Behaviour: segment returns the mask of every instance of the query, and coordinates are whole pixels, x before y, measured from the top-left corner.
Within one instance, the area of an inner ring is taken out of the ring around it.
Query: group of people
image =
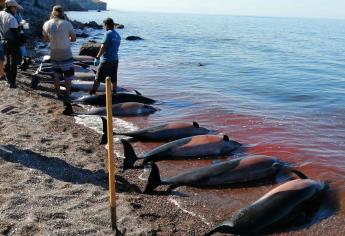
[[[69,96],[71,92],[71,82],[75,77],[74,62],[71,47],[71,42],[77,42],[76,34],[71,23],[65,19],[65,15],[62,6],[54,6],[49,20],[43,26],[43,40],[50,43],[51,55],[50,54],[53,67],[54,77],[54,85],[58,98],[63,97],[60,93],[60,80],[63,79],[65,81],[66,95]],[[16,84],[17,68],[23,57],[27,57],[27,51],[25,47],[25,38],[23,30],[22,19],[19,13],[23,8],[14,0],[0,0],[0,34],[1,38],[0,49],[0,78],[8,81],[10,88],[16,88]],[[117,74],[119,57],[118,52],[120,46],[121,38],[114,28],[116,23],[110,18],[108,18],[103,21],[106,32],[101,43],[101,47],[94,61],[94,65],[98,67],[93,87],[89,94],[95,94],[100,84],[105,82],[105,77],[111,77],[113,92],[116,93],[117,89]]]

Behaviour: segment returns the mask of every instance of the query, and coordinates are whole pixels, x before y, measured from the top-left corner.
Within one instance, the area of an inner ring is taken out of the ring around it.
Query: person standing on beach
[[[98,53],[94,62],[95,66],[99,65],[98,69],[92,90],[91,89],[90,94],[95,94],[101,82],[104,84],[106,77],[111,77],[112,87],[113,93],[116,93],[117,89],[117,75],[119,59],[118,54],[119,46],[120,48],[121,39],[120,35],[114,30],[115,24],[112,18],[108,18],[103,21],[106,32],[101,43],[101,47]]]
[[[5,10],[0,12],[0,29],[1,39],[4,45],[6,53],[6,63],[5,68],[6,76],[10,85],[10,88],[16,88],[17,67],[20,63],[22,61],[20,48],[23,44],[21,40],[19,29],[19,25],[17,19],[14,17],[19,9],[24,9],[14,0],[5,0]]]
[[[4,69],[5,55],[4,46],[2,42],[2,39],[0,42],[0,80],[2,80],[6,79],[5,76]],[[4,10],[5,8],[5,0],[0,0],[0,12]]]
[[[60,89],[60,79],[63,75],[65,82],[67,96],[71,95],[71,83],[74,78],[74,69],[73,58],[71,48],[71,42],[76,42],[76,34],[73,27],[71,23],[66,20],[62,6],[58,5],[54,6],[51,15],[51,19],[44,24],[43,29],[43,39],[48,42],[50,42],[51,54],[51,58],[53,66],[54,76],[54,84],[55,88],[58,98],[61,98]]]

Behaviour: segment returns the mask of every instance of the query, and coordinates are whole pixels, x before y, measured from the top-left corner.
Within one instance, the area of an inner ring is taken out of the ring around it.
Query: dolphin
[[[233,151],[241,146],[241,144],[235,141],[229,139],[228,135],[199,135],[197,136],[189,137],[181,139],[176,140],[160,146],[152,150],[140,157],[137,156],[131,144],[126,140],[122,139],[121,141],[124,147],[124,153],[125,157],[123,167],[124,171],[133,167],[135,162],[139,159],[144,159],[143,164],[163,160],[172,159],[170,160],[179,159],[193,159],[202,157],[228,155]]]
[[[316,201],[320,199],[328,189],[328,185],[324,182],[321,182],[308,179],[297,179],[285,183],[275,188],[249,206],[242,209],[231,218],[218,225],[204,236],[214,235],[216,232],[240,235],[255,235],[265,231],[271,230],[277,227],[294,221],[298,216],[305,217],[309,210]]]
[[[76,80],[85,81],[94,81],[95,79],[95,75],[96,77],[95,73],[91,72],[93,73],[85,72],[75,72],[74,76]]]
[[[124,93],[117,93],[112,95],[112,100],[113,104],[116,104],[126,102],[136,102],[146,104],[151,104],[155,103],[155,100],[151,99],[141,95],[140,93],[136,92],[138,94]],[[71,101],[74,103],[79,103],[89,105],[98,105],[105,106],[106,104],[106,94],[100,94],[98,95],[92,95],[78,99]]]
[[[88,92],[93,88],[93,85],[94,83],[90,81],[81,81],[73,80],[72,83],[71,87],[73,92],[77,92],[81,91]],[[100,83],[100,85],[97,91],[100,92],[105,92],[106,88],[105,84],[104,83]],[[119,87],[117,88],[117,92],[126,92],[127,90],[125,88]]]
[[[81,55],[75,55],[77,56],[73,56],[74,61],[82,62],[86,64],[91,64],[89,65],[93,64],[95,58],[91,56]],[[49,55],[45,55],[42,60],[43,63],[51,63],[51,57]]]
[[[88,92],[92,89],[94,83],[90,81],[79,81],[73,80],[71,85],[72,91],[77,92],[81,91]],[[104,83],[100,83],[100,85],[98,89],[98,92],[104,92],[106,88]]]
[[[47,66],[42,66],[38,68],[39,73],[54,76],[53,69],[52,65],[45,65]],[[83,67],[78,65],[74,65],[74,69],[75,73],[93,73],[94,79],[95,75],[95,74],[93,70],[88,68]]]
[[[73,58],[76,62],[77,61],[88,63],[93,63],[95,58],[91,56],[83,55],[75,55],[77,56],[73,56]]]
[[[149,141],[167,141],[165,140],[171,141],[183,138],[199,135],[203,135],[210,134],[212,131],[200,126],[197,122],[185,123],[179,122],[170,123],[166,124],[143,129],[131,132],[119,133],[114,132],[115,135],[119,135],[128,136],[134,138],[138,140]],[[102,121],[103,129],[103,133],[100,144],[107,144],[107,121],[105,117],[101,117]]]
[[[83,90],[83,88],[80,88],[82,86],[79,84],[84,84],[80,81],[85,81],[89,82],[92,81],[92,84],[95,79],[95,73],[89,71],[88,73],[86,69],[82,69],[81,67],[78,67],[77,71],[74,74],[75,81],[72,81],[72,89],[79,91],[79,90]],[[50,76],[53,80],[54,78],[54,73],[53,71],[49,71],[48,72],[49,68],[43,68],[42,71],[38,71],[36,74],[44,75],[46,76]],[[59,79],[62,80],[64,80],[64,78]],[[91,83],[83,83],[85,84],[89,84]],[[78,87],[76,86],[79,86],[79,89]],[[104,89],[106,88],[101,88]],[[76,83],[77,85],[75,85]],[[45,71],[46,70],[48,71]],[[88,86],[90,85],[87,85]]]
[[[157,111],[157,109],[149,105],[144,104],[140,103],[129,102],[125,103],[122,103],[113,105],[112,108],[113,116],[117,117],[132,116],[142,116],[151,114]],[[80,113],[74,113],[73,111],[72,104],[69,102],[64,101],[64,106],[65,104],[65,109],[63,113],[65,115],[97,115],[102,116],[106,115],[106,107],[94,108],[88,111]]]
[[[206,188],[214,188],[227,187],[244,186],[245,184],[252,183],[268,179],[272,179],[284,168],[288,168],[285,164],[276,158],[259,155],[251,156],[244,158],[239,158],[199,168],[185,172],[173,177],[161,181],[159,170],[155,163],[151,163],[151,171],[146,188],[144,193],[151,194],[155,188],[161,185],[170,185],[169,190],[181,186],[188,186]],[[306,178],[304,174],[295,170],[290,171],[301,177]]]

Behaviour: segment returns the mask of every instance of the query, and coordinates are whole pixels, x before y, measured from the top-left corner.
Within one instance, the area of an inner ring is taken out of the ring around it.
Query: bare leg
[[[117,82],[116,82],[112,84],[112,91],[113,93],[117,93]]]
[[[117,78],[118,66],[118,62],[115,62],[115,65],[113,69],[114,70],[112,74],[113,87],[112,89],[113,93],[117,93]]]
[[[4,76],[4,61],[0,61],[0,78],[1,80]]]
[[[57,94],[58,98],[60,97],[60,76],[62,75],[55,73],[54,74],[54,87]]]
[[[72,81],[70,80],[66,80],[65,83],[66,93],[69,97],[71,93],[71,87]]]
[[[100,85],[100,83],[99,82],[95,80],[93,86],[93,87],[89,93],[92,94],[96,94],[96,92],[98,89]]]

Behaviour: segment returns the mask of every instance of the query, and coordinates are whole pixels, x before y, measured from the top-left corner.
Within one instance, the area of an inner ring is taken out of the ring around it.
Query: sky
[[[102,0],[108,2],[108,9],[136,11],[155,12],[193,13],[204,14],[218,14],[233,15],[258,16],[298,17],[327,18],[341,18],[345,19],[345,0]]]

